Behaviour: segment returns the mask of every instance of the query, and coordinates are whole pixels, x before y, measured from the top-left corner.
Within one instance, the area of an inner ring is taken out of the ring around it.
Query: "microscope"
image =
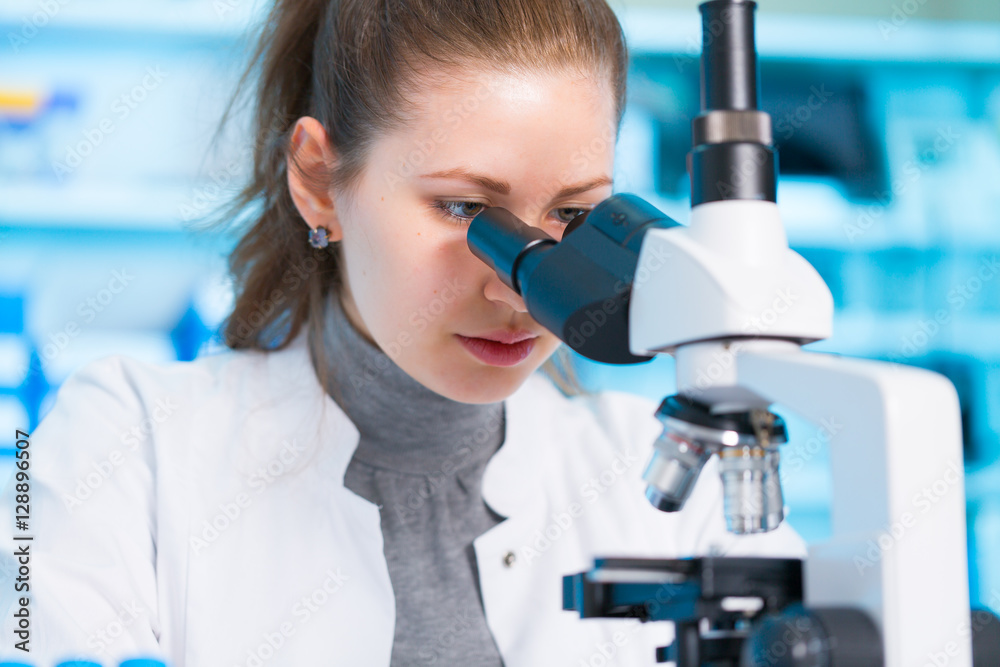
[[[678,394],[664,398],[655,415],[664,427],[643,474],[648,501],[666,513],[682,509],[706,461],[717,455],[727,529],[737,535],[773,531],[784,519],[778,447],[789,439],[784,421],[770,409],[775,402],[817,425],[829,423],[833,491],[831,539],[809,546],[807,559],[700,557],[673,559],[595,558],[593,570],[563,577],[563,608],[585,617],[633,617],[645,621],[674,621],[675,641],[654,657],[680,666],[912,667],[941,664],[960,667],[1000,664],[1000,621],[987,610],[970,614],[961,423],[955,388],[943,376],[916,368],[802,350],[802,346],[831,336],[833,307],[831,292],[813,267],[789,247],[776,203],[777,161],[769,115],[758,108],[759,73],[754,37],[754,1],[712,0],[702,3],[701,112],[692,122],[693,147],[688,156],[692,208],[689,226],[681,225],[636,195],[618,193],[570,222],[559,242],[500,207],[487,208],[473,219],[468,232],[468,247],[523,299],[531,316],[583,357],[610,364],[640,364],[662,353],[675,357]],[[666,591],[669,604],[652,603]]]

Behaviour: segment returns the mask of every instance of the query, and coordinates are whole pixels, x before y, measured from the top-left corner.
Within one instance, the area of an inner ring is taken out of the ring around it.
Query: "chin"
[[[477,369],[470,374],[465,382],[453,383],[447,388],[447,393],[441,390],[437,390],[440,394],[458,402],[473,404],[487,404],[502,401],[517,391],[535,368],[531,366],[512,368],[483,368]]]

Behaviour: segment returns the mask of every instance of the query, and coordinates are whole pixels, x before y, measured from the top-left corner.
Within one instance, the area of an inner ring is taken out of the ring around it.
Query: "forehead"
[[[506,176],[516,179],[518,171],[546,166],[552,170],[568,168],[574,155],[585,151],[603,168],[614,152],[615,100],[608,78],[569,71],[504,72],[483,70],[428,76],[406,95],[412,101],[413,113],[406,126],[385,136],[378,149],[383,160],[408,162],[419,171],[427,172],[461,166],[504,171]],[[604,150],[594,151],[602,145],[595,138],[603,138]]]

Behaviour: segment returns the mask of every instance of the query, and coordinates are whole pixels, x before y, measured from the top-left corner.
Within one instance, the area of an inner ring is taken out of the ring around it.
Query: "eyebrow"
[[[478,184],[485,188],[503,195],[510,195],[511,187],[508,182],[473,173],[461,168],[454,168],[421,176],[421,178],[450,178],[464,180]],[[590,181],[576,185],[564,187],[554,195],[554,200],[575,195],[606,185],[613,185],[613,181],[608,176],[601,176]]]

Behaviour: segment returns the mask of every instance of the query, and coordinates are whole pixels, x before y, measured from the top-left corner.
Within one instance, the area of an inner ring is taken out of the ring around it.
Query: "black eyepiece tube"
[[[724,200],[751,200],[776,201],[777,166],[770,116],[758,108],[759,71],[754,36],[754,12],[757,4],[750,0],[711,0],[700,5],[703,29],[703,50],[701,60],[701,113],[692,122],[693,149],[689,154],[688,168],[692,186],[692,206]],[[754,166],[747,174],[746,165]]]
[[[757,4],[750,0],[711,0],[700,5],[703,28],[703,56],[701,62],[701,110],[758,110],[758,71],[754,35],[754,11]]]
[[[629,303],[644,235],[653,228],[668,228],[680,225],[636,195],[619,193],[605,200],[585,214],[576,217],[558,240],[519,219],[511,212],[498,206],[489,207],[473,218],[467,232],[467,243],[472,253],[486,264],[509,287],[521,297],[531,317],[580,355],[601,363],[618,364],[644,363],[653,356],[631,354],[629,339]]]
[[[506,209],[499,207],[490,207],[473,218],[467,233],[467,242],[473,254],[489,266],[507,286],[520,295],[521,289],[516,276],[518,264],[524,253],[539,243],[555,244],[556,240],[541,230],[526,224]]]

